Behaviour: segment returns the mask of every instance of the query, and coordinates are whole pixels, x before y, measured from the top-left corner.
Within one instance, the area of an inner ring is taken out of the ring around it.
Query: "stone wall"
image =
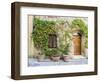
[[[66,31],[70,28],[67,22],[68,20],[69,22],[69,23],[74,19],[76,18],[74,17],[70,18],[72,17],[62,17],[48,16],[35,16],[35,17],[45,20],[50,20],[57,21],[61,20],[66,23],[63,23],[65,24],[59,25],[60,24],[56,25],[56,27],[58,31],[57,35],[58,33],[57,37],[58,35],[57,42],[58,42],[57,44],[59,47],[59,40],[62,39],[66,39],[62,36],[64,35],[63,32],[64,31]],[[33,42],[31,36],[33,29],[34,19],[34,15],[33,17],[32,15],[28,17],[29,21],[28,28],[28,42],[29,48],[28,49],[29,53],[29,57],[37,56],[38,54],[38,52],[41,52],[34,47],[34,43]],[[73,45],[74,47],[73,40],[73,36],[71,33],[71,39],[72,39],[70,43],[71,43],[70,49],[70,53],[68,54],[73,55],[74,55],[74,49]],[[85,51],[84,44],[84,36],[82,36],[81,47],[81,55],[83,55],[85,54],[84,51],[85,53],[84,49]],[[62,40],[65,45],[66,45],[66,42],[63,40]],[[86,23],[86,19],[84,18],[81,19],[84,20]]]

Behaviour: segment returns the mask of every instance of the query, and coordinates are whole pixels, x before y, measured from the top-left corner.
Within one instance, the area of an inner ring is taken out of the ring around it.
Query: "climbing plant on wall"
[[[70,27],[75,28],[80,28],[85,37],[85,46],[87,49],[88,45],[88,27],[86,23],[85,25],[85,22],[81,19],[74,19],[72,22],[72,26]]]
[[[55,26],[55,22],[54,21],[44,20],[43,20],[39,18],[34,18],[33,24],[34,22],[34,27],[32,35],[32,40],[33,38],[34,45],[36,48],[44,50],[48,48],[48,40],[49,34],[55,34],[56,32],[54,26]]]

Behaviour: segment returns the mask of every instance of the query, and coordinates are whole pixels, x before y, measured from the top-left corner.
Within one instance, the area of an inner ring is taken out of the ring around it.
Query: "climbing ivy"
[[[48,40],[49,34],[55,34],[56,32],[54,26],[55,26],[55,22],[54,21],[44,20],[43,20],[39,18],[34,18],[33,24],[34,22],[34,27],[32,35],[32,37],[35,47],[43,50],[43,51],[48,48]]]

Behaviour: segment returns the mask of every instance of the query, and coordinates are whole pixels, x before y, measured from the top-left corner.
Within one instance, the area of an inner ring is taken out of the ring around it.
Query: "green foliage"
[[[69,47],[70,47],[70,43],[67,43],[65,47],[65,45],[60,45],[59,51],[60,51],[62,55],[68,55],[70,50]]]
[[[44,52],[46,55],[47,56],[59,56],[62,55],[58,52],[60,52],[58,48],[46,48],[44,51]]]
[[[69,55],[70,49],[69,49],[71,45],[71,31],[69,29],[65,31],[63,31],[64,35],[63,36],[59,41],[59,50],[62,56],[63,55]],[[64,43],[63,41],[64,39]]]
[[[52,50],[51,48],[51,56],[60,56],[59,52],[58,54],[59,50],[57,48],[53,48]]]
[[[72,22],[72,28],[80,28],[85,37],[85,46],[87,49],[88,45],[88,28],[84,21],[80,19],[74,19]]]
[[[52,55],[52,53],[51,48],[46,48],[43,50],[46,56],[48,56]]]
[[[66,30],[64,34],[65,40],[66,43],[70,43],[71,41],[71,34],[70,30],[67,30],[67,32]]]
[[[40,20],[42,19],[36,18],[34,20],[34,29],[32,34],[32,38],[35,46],[37,48],[39,48],[43,50],[46,48],[48,48],[48,38],[49,34],[55,34],[56,32],[54,27],[55,23],[54,21]]]

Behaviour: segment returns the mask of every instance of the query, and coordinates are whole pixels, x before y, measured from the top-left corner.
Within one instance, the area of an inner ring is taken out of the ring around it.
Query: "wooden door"
[[[73,43],[74,47],[73,45],[74,49],[74,55],[81,55],[81,36],[79,35],[73,35]]]

